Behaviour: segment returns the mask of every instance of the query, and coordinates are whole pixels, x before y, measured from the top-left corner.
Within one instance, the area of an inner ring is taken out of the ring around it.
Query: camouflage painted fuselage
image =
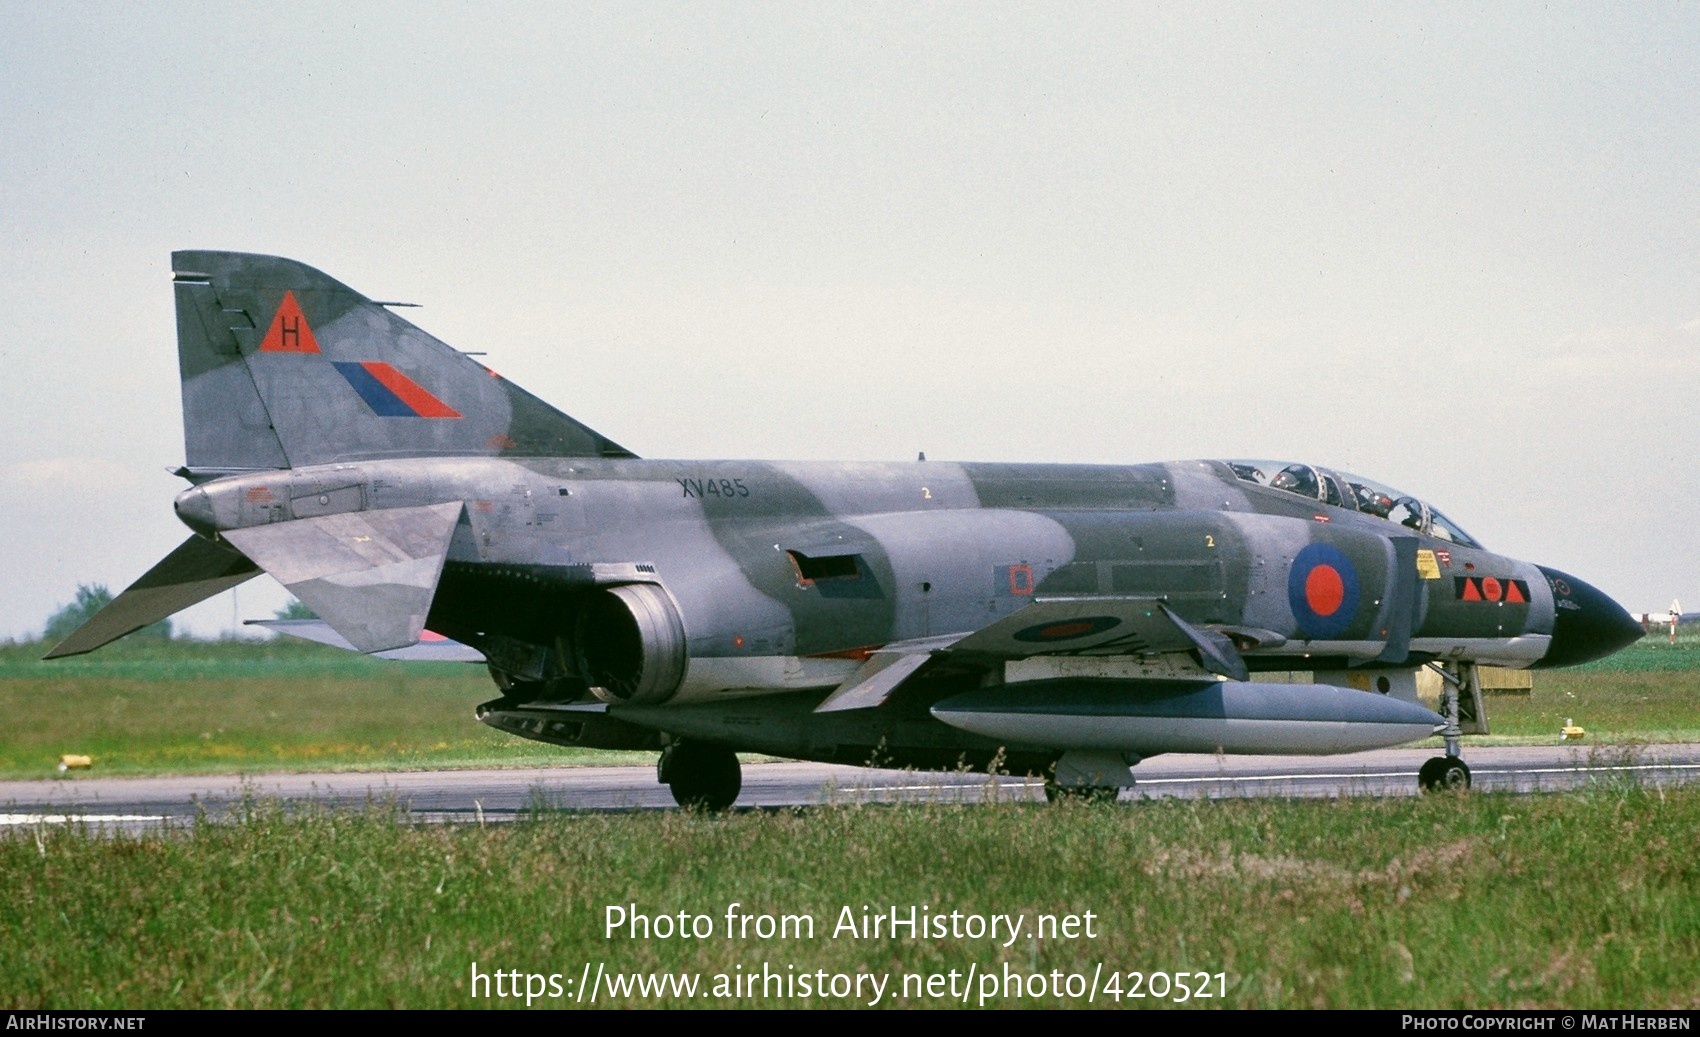
[[[1538,664],[1548,652],[1555,616],[1553,584],[1533,565],[1475,548],[1423,538],[1382,520],[1240,481],[1220,461],[1108,466],[919,463],[876,464],[573,459],[514,461],[471,459],[372,461],[225,478],[186,492],[180,509],[220,531],[327,514],[464,502],[429,621],[431,628],[474,645],[496,637],[550,647],[574,630],[577,607],[598,586],[635,581],[659,584],[677,605],[690,660],[678,698],[835,686],[874,648],[894,642],[977,630],[1039,598],[1159,597],[1191,624],[1255,631],[1245,652],[1252,669],[1326,669],[1374,660],[1391,667],[1443,657],[1514,666]],[[1411,635],[1404,656],[1386,659],[1395,540],[1403,538],[1440,553],[1439,570],[1417,581]],[[1335,551],[1325,556],[1340,581],[1318,590],[1295,567],[1317,543]],[[1483,579],[1503,587],[1490,599],[1478,590]]]
[[[277,256],[193,251],[173,254],[188,482],[175,507],[194,534],[49,655],[83,653],[266,571],[319,614],[317,638],[368,653],[407,652],[434,630],[486,663],[502,695],[479,715],[504,730],[561,744],[666,746],[661,772],[682,800],[727,804],[737,792],[735,749],[862,763],[875,759],[940,766],[966,759],[1048,771],[1059,784],[1127,785],[1126,764],[1158,751],[1335,752],[1415,740],[1444,727],[1453,761],[1460,712],[1441,717],[1416,701],[1414,669],[1434,662],[1468,690],[1478,663],[1521,667],[1571,664],[1612,652],[1641,632],[1618,605],[1579,579],[1484,550],[1426,504],[1368,481],[1295,463],[1267,478],[1257,463],[1198,461],[1123,466],[644,460],[319,270]],[[1252,676],[1286,670],[1309,674],[1288,684]]]

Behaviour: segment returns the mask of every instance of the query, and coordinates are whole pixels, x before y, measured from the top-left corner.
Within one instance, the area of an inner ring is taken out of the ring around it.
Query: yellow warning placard
[[[1419,576],[1426,580],[1441,580],[1441,571],[1434,551],[1430,549],[1418,549],[1416,556],[1416,566]]]

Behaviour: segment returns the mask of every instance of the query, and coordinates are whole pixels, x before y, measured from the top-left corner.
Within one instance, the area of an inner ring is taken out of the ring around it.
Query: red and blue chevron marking
[[[377,416],[388,417],[461,418],[459,413],[386,362],[338,362],[333,364]]]

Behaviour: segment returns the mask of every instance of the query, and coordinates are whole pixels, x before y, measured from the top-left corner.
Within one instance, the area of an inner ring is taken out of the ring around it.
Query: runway
[[[127,778],[79,774],[55,780],[0,782],[0,827],[68,823],[132,830],[192,823],[198,818],[219,821],[241,813],[245,803],[267,800],[348,809],[383,803],[424,821],[512,821],[543,810],[594,811],[672,809],[670,792],[656,781],[653,766],[496,770]],[[1230,757],[1175,755],[1146,760],[1133,769],[1139,786],[1122,794],[1123,802],[1170,797],[1283,797],[1416,796],[1416,772],[1432,750],[1396,749],[1330,757]],[[979,774],[873,770],[808,763],[747,763],[737,809],[804,807],[831,804],[917,802],[1043,801],[1039,782]],[[1556,793],[1601,783],[1667,786],[1700,781],[1700,743],[1646,746],[1533,746],[1466,749],[1476,792]]]

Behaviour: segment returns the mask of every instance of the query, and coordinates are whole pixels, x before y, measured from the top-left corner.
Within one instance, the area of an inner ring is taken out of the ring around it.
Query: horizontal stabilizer
[[[369,512],[336,514],[229,531],[223,535],[299,598],[358,651],[372,653],[410,646],[419,642],[463,503],[452,503]]]
[[[395,661],[422,662],[484,662],[487,658],[475,648],[425,629],[417,644],[406,647],[373,653],[377,658]],[[256,626],[293,637],[349,651],[356,651],[355,646],[322,619],[292,619],[288,620],[247,620],[245,625]]]
[[[87,653],[243,582],[260,572],[252,562],[228,546],[193,535],[44,656],[49,659]]]

